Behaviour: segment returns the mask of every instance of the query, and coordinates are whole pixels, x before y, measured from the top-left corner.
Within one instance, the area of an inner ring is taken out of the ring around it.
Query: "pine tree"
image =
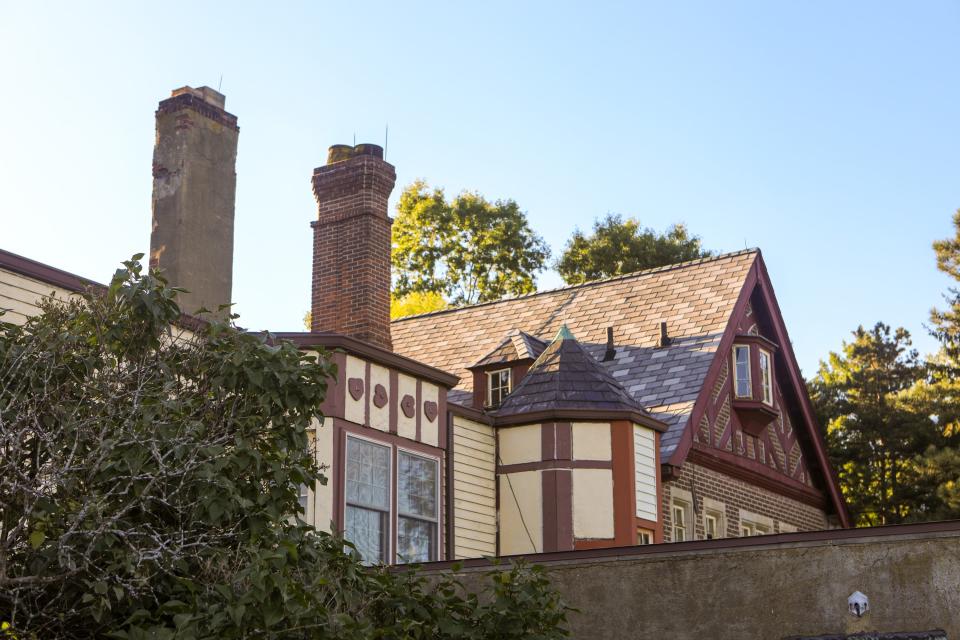
[[[826,433],[830,456],[839,474],[845,497],[859,524],[864,526],[897,523],[921,518],[933,508],[921,482],[918,458],[932,446],[942,444],[936,425],[917,405],[909,402],[912,390],[925,379],[925,369],[911,343],[909,333],[901,327],[892,332],[888,325],[879,323],[869,331],[861,327],[853,332],[853,341],[844,343],[840,353],[831,353],[810,385],[813,398]]]

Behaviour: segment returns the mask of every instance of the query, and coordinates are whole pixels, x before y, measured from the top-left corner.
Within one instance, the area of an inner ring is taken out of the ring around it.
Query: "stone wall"
[[[574,639],[652,638],[769,639],[876,632],[913,632],[943,629],[949,638],[960,638],[960,521],[938,523],[800,533],[536,555],[528,559],[546,567],[548,576],[569,604],[579,610],[569,616]],[[847,598],[858,589],[869,597],[870,612],[860,619],[847,612]],[[468,585],[491,567],[482,560],[465,561],[460,578]],[[433,570],[449,569],[449,564],[426,565]]]

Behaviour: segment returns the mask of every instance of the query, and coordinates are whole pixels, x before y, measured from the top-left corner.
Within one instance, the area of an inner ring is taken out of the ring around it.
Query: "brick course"
[[[360,145],[344,160],[338,160],[315,169],[312,181],[314,194],[318,204],[318,219],[311,224],[314,231],[313,281],[311,312],[312,318],[311,331],[331,331],[348,335],[387,349],[392,349],[390,330],[390,265],[392,220],[388,215],[388,199],[395,183],[395,168],[370,151],[373,145]],[[343,157],[342,149],[337,157]]]
[[[703,518],[705,497],[725,504],[726,537],[739,537],[740,509],[771,518],[775,521],[773,533],[781,533],[781,523],[795,526],[798,531],[822,530],[829,528],[826,513],[820,509],[692,463],[686,462],[680,469],[679,476],[674,480],[664,483],[663,499],[661,510],[664,520],[664,542],[672,542],[672,515],[670,507],[672,489],[676,488],[691,492],[695,501],[694,532],[696,539],[704,539]]]

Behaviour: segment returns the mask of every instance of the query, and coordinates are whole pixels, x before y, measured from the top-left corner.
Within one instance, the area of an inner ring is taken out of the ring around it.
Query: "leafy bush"
[[[308,430],[313,427],[335,367],[325,354],[309,356],[290,344],[239,331],[228,322],[182,323],[174,289],[157,276],[144,274],[137,255],[115,274],[109,286],[68,300],[43,302],[43,312],[21,326],[0,322],[0,623],[0,637],[33,638],[387,638],[562,638],[566,609],[538,569],[517,565],[507,572],[493,572],[491,590],[478,596],[466,593],[451,577],[425,578],[415,570],[364,567],[341,539],[313,530],[297,518],[299,485],[326,481],[308,449]]]

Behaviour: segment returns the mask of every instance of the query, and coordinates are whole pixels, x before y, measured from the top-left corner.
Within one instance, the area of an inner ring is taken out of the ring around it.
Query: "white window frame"
[[[714,539],[718,539],[727,537],[726,529],[727,525],[726,518],[726,505],[723,503],[705,496],[703,499],[704,525],[704,539],[707,539],[707,519],[710,518],[716,521],[716,530]]]
[[[677,542],[688,541],[694,539],[691,527],[692,522],[689,516],[691,508],[691,504],[685,500],[674,497],[671,501],[671,538],[672,542]],[[682,527],[678,522],[677,513],[682,515]],[[682,539],[678,539],[678,531],[682,531]]]
[[[759,364],[761,379],[761,385],[762,399],[764,403],[772,407],[774,403],[773,395],[772,354],[768,351],[761,348],[759,351]],[[764,367],[764,358],[766,358],[766,367]]]
[[[645,528],[639,528],[637,531],[637,545],[648,545],[653,543],[653,531]]]
[[[713,512],[708,512],[704,514],[704,539],[709,540],[721,538],[720,531],[720,520],[719,515]],[[711,536],[710,526],[711,522],[713,526],[713,531]]]
[[[512,391],[512,372],[510,368],[504,368],[486,372],[486,380],[487,384],[486,395],[486,406],[491,407],[496,407],[500,405],[505,397]],[[493,385],[492,383],[494,375],[506,373],[507,381],[506,387],[498,386],[497,389],[501,394],[498,402],[494,403],[493,398]],[[505,387],[505,392],[503,391]]]
[[[347,475],[349,444],[349,439],[354,438],[385,448],[389,451],[389,462],[390,466],[388,474],[389,490],[388,507],[387,505],[385,558],[379,559],[371,564],[381,563],[386,564],[393,564],[394,553],[393,536],[393,524],[396,516],[394,512],[394,498],[397,488],[395,462],[395,447],[390,443],[350,432],[348,432],[344,441],[343,468],[340,473],[342,480],[343,506],[343,523],[341,523],[342,531],[346,534],[346,510],[350,504],[347,500]],[[352,505],[358,508],[377,510],[363,505]]]
[[[443,470],[440,457],[396,445],[396,469],[392,479],[394,483],[394,492],[396,496],[397,512],[395,516],[396,522],[397,539],[399,543],[399,520],[401,516],[417,520],[433,522],[435,526],[434,539],[434,556],[427,561],[434,561],[440,558],[441,516],[441,487]],[[436,466],[436,481],[435,494],[436,516],[433,520],[414,515],[405,515],[400,512],[399,457],[401,453],[434,462]],[[399,558],[393,557],[394,564],[404,564]]]
[[[772,518],[749,512],[742,509],[740,511],[740,522],[739,529],[741,537],[746,537],[760,535],[767,535],[773,533],[774,529],[774,522]]]
[[[748,399],[753,397],[751,357],[751,349],[750,345],[740,344],[735,344],[732,351],[733,367],[733,384],[734,396],[737,398],[746,398]],[[745,395],[739,394],[739,384],[740,380],[738,372],[737,354],[740,349],[745,350],[747,354],[746,365],[747,377],[746,377],[748,393]]]

